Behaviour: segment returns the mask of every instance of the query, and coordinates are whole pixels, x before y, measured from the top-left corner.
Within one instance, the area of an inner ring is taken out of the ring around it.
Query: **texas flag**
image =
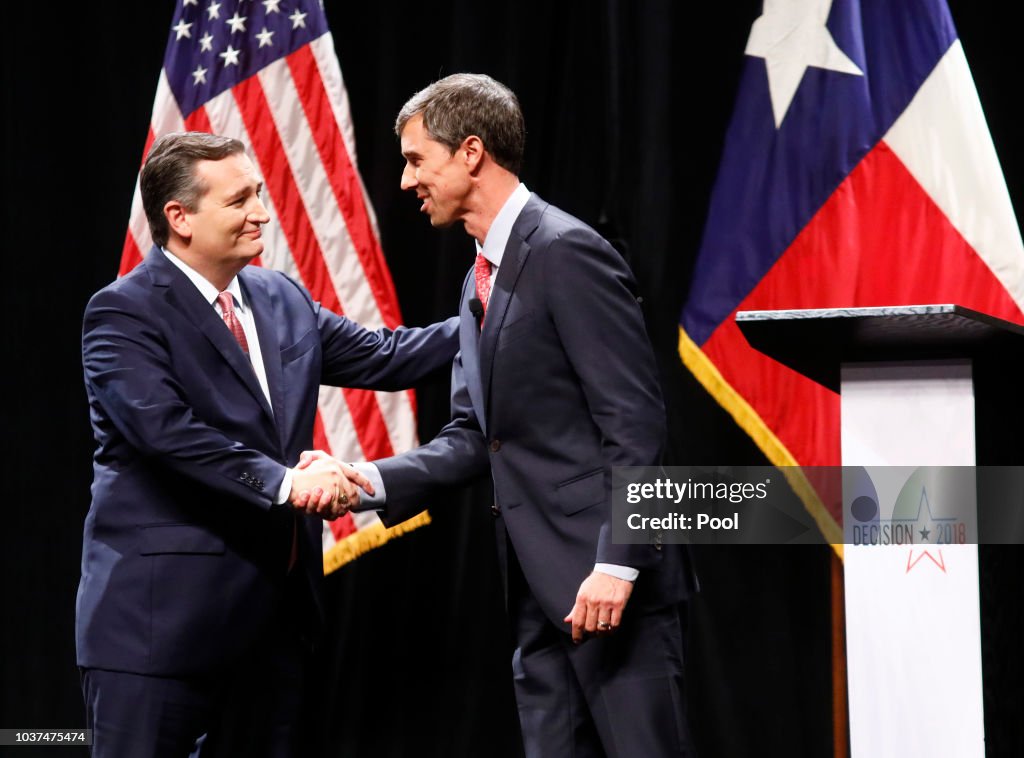
[[[751,348],[733,321],[737,311],[952,303],[1024,324],[1024,247],[974,84],[945,0],[765,0],[762,14],[751,27],[738,97],[728,133],[689,297],[681,317],[679,350],[685,364],[777,465],[819,466],[840,464],[840,396]],[[838,515],[819,502],[808,503],[825,537],[841,544]]]

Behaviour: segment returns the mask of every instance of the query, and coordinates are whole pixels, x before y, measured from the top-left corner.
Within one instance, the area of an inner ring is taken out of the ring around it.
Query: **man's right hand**
[[[361,475],[327,455],[323,455],[313,460],[304,460],[292,470],[292,486],[289,501],[294,507],[310,515],[317,515],[327,520],[333,520],[343,515],[359,502],[359,486],[365,486],[369,484]]]

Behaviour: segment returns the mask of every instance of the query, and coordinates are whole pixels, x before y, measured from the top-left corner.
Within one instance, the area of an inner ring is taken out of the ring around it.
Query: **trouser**
[[[297,727],[309,658],[308,647],[286,622],[269,631],[261,642],[235,666],[209,675],[179,678],[161,677],[97,669],[82,669],[82,685],[86,708],[87,727],[93,730],[92,758],[292,758],[297,755],[299,740]]]
[[[513,656],[513,678],[526,758],[652,758],[695,755],[685,716],[681,609],[676,604],[652,610],[626,607],[621,626],[612,635],[590,638],[576,646],[572,641],[568,624],[558,629],[543,612],[526,583],[510,545],[507,563],[510,619],[516,647]]]

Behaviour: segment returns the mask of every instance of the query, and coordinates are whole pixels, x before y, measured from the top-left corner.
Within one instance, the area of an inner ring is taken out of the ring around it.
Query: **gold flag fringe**
[[[794,456],[747,401],[728,383],[713,363],[680,327],[678,351],[684,364],[704,387],[750,437],[766,456],[772,464],[779,467],[814,520],[825,539],[828,540],[839,559],[843,557],[843,541],[842,530],[825,507],[817,493],[804,474]]]
[[[323,560],[324,574],[328,574],[371,550],[384,544],[390,540],[402,536],[420,527],[431,523],[429,512],[425,510],[414,517],[389,528],[380,523],[365,527],[345,537],[324,553]]]

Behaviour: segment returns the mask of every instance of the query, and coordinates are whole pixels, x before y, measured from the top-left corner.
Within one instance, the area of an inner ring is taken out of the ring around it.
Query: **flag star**
[[[289,18],[293,23],[293,30],[301,27],[305,28],[305,22],[304,20],[307,14],[305,13],[301,13],[297,8],[295,11]]]
[[[200,66],[191,74],[194,78],[194,85],[205,84],[206,82],[206,73],[209,70]]]
[[[745,52],[749,56],[764,58],[775,124],[778,129],[785,116],[806,70],[810,66],[854,75],[863,76],[863,72],[838,46],[825,25],[832,5],[832,0],[808,0],[798,3],[787,0],[765,0],[763,13],[753,24]]]
[[[274,13],[278,13],[280,12],[278,7],[281,1],[282,0],[263,0],[262,4],[264,5],[266,10],[266,14]]]
[[[207,32],[201,37],[199,41],[201,46],[200,48],[200,52],[211,51],[212,47],[213,36]]]
[[[231,32],[233,33],[241,31],[245,32],[245,22],[248,17],[240,17],[237,10],[233,17],[227,20],[227,22],[231,27]]]
[[[190,27],[194,24],[190,23],[185,23],[182,18],[176,25],[171,28],[177,34],[176,41],[178,41],[184,37],[187,38],[191,38]]]
[[[273,31],[268,31],[265,25],[263,29],[260,33],[256,34],[257,39],[259,39],[259,48],[266,46],[272,46],[272,37],[275,32]]]
[[[198,7],[198,0],[183,0],[183,8],[192,5],[194,5]]]
[[[232,65],[238,65],[239,63],[238,57],[240,53],[240,50],[236,50],[229,44],[225,52],[220,53],[219,56],[223,58],[225,67]]]
[[[209,5],[207,9],[208,15],[208,20],[219,19],[219,9],[222,3],[214,2]]]

